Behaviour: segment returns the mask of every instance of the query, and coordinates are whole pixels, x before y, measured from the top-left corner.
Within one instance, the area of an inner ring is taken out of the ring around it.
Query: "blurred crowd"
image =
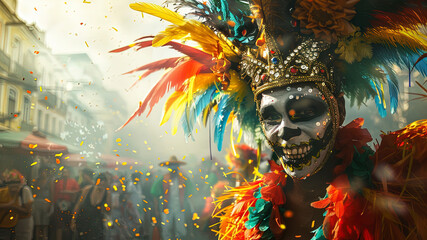
[[[18,170],[3,170],[0,182],[0,240],[20,239],[27,240],[33,239],[40,240],[54,239],[59,240],[93,239],[106,240],[135,239],[165,240],[170,239],[216,239],[214,231],[217,227],[217,220],[211,217],[215,209],[215,199],[229,187],[239,186],[243,180],[254,177],[256,160],[256,151],[245,146],[238,146],[227,156],[228,166],[214,160],[203,160],[196,166],[185,166],[186,162],[178,160],[174,155],[168,161],[160,162],[158,168],[154,167],[147,170],[107,171],[98,169],[67,167],[52,168],[47,166],[39,168],[38,175],[35,179],[27,180]]]

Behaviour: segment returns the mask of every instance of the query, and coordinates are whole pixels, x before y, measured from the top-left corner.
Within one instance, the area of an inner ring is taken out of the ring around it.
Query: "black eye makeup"
[[[327,111],[327,106],[325,102],[321,99],[316,97],[299,95],[301,96],[296,96],[288,101],[287,100],[286,106],[286,110],[290,120],[293,122],[298,122],[309,121],[322,115]]]
[[[282,119],[282,115],[278,112],[277,111],[274,107],[270,105],[262,109],[261,110],[261,114],[262,118],[266,123],[271,124],[278,124],[280,123]]]

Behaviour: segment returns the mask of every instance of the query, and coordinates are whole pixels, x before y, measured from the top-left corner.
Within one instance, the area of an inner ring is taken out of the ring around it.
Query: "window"
[[[12,60],[17,63],[19,64],[21,60],[21,43],[20,39],[16,38],[15,38],[12,43]]]
[[[63,131],[63,123],[64,122],[60,121],[58,123],[58,131],[59,135],[61,135]]]
[[[57,133],[56,124],[56,118],[52,117],[51,132],[51,133],[55,135]]]
[[[49,115],[47,114],[45,114],[44,125],[44,129],[42,129],[46,132],[49,132]]]
[[[30,116],[31,102],[29,97],[25,96],[24,98],[23,111],[23,121],[28,123],[30,120]]]
[[[16,109],[16,91],[12,89],[10,89],[9,92],[8,109],[8,114],[13,115],[15,113]]]
[[[38,110],[38,119],[37,124],[38,130],[41,130],[42,126],[42,110]]]

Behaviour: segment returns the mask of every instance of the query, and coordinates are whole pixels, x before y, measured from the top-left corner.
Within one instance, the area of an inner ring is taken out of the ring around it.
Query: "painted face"
[[[269,90],[262,94],[261,100],[259,108],[266,138],[268,139],[275,153],[283,160],[287,174],[296,178],[304,178],[314,174],[322,167],[327,160],[333,144],[331,141],[333,135],[331,115],[328,104],[319,89],[313,86],[307,85],[298,86]]]

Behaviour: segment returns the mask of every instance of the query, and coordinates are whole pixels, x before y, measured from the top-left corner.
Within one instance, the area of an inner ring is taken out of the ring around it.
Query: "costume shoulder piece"
[[[375,166],[373,177],[375,185],[374,189],[366,191],[365,195],[372,204],[376,215],[376,228],[375,239],[427,239],[427,197],[427,167],[426,163],[427,159],[427,120],[419,120],[407,126],[401,130],[382,135],[382,141],[377,150],[374,158]]]

